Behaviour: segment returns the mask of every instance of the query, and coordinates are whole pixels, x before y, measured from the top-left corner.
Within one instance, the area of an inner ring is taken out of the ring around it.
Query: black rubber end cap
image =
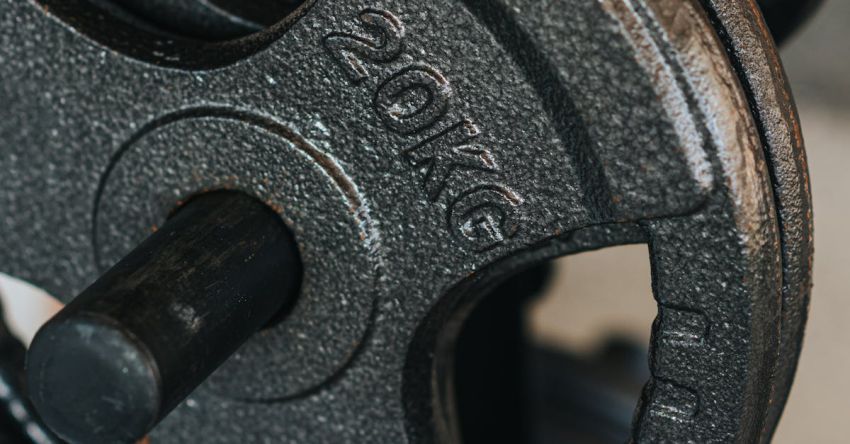
[[[26,377],[31,400],[42,419],[58,436],[72,443],[131,443],[143,437],[158,419],[161,402],[161,388],[155,363],[144,346],[107,320],[97,318],[73,317],[69,319],[57,319],[44,326],[35,337],[27,355]]]

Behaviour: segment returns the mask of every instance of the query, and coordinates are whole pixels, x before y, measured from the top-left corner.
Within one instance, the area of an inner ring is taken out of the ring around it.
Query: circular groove
[[[189,0],[182,2],[163,1],[165,7],[156,2],[129,0],[36,0],[43,10],[92,40],[116,52],[141,61],[159,66],[189,70],[208,70],[231,65],[262,50],[279,38],[305,14],[317,0],[304,0],[284,15],[267,27],[240,19],[238,13],[231,13],[202,0]]]

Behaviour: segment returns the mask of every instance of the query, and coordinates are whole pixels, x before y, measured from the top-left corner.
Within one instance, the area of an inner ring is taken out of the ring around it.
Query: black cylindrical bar
[[[255,332],[270,322],[296,295],[302,270],[295,242],[277,214],[257,200],[236,192],[215,192],[196,197],[179,210],[167,223],[68,305],[38,332],[27,355],[27,377],[31,400],[43,419],[62,438],[74,443],[133,442],[144,435],[189,394]]]

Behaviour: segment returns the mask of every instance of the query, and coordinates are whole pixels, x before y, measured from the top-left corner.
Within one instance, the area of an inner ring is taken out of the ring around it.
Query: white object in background
[[[63,304],[42,290],[25,282],[0,273],[0,299],[3,305],[4,317],[9,328],[27,347],[38,329],[64,306]]]

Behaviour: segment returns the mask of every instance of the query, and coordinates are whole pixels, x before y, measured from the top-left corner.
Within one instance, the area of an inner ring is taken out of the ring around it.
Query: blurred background
[[[825,443],[848,442],[843,426],[850,418],[850,299],[847,294],[850,287],[850,236],[846,220],[850,219],[850,82],[850,0],[832,0],[782,48],[784,61],[798,104],[807,145],[815,207],[815,286],[804,347],[794,387],[774,442],[781,444],[808,442]],[[656,310],[651,294],[647,246],[641,245],[615,248],[564,258],[555,263],[556,272],[541,298],[532,303],[527,313],[530,339],[542,350],[583,359],[581,365],[542,352],[535,355],[533,367],[568,372],[599,374],[594,362],[615,366],[626,374],[604,375],[624,383],[617,393],[598,392],[592,387],[561,387],[550,390],[549,374],[531,372],[544,392],[559,393],[595,397],[599,409],[610,416],[608,424],[588,423],[580,413],[546,411],[530,412],[543,419],[541,427],[546,428],[546,414],[561,426],[565,417],[576,418],[577,427],[610,428],[629,418],[647,371],[645,349]],[[28,285],[0,276],[0,290],[11,327],[27,343],[39,325],[58,309],[58,303]],[[578,435],[561,435],[554,442],[589,441]],[[615,429],[607,442],[623,442]],[[483,435],[473,441],[483,442]],[[472,379],[481,380],[478,372]],[[583,404],[580,409],[594,408]]]

